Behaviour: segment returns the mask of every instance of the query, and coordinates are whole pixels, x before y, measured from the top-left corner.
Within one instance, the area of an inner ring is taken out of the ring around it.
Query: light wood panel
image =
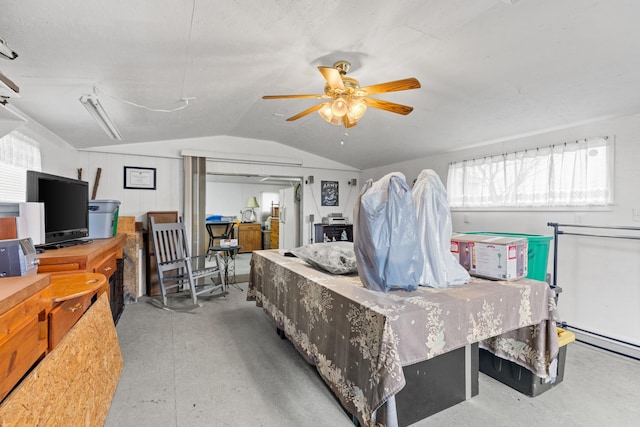
[[[63,339],[56,349],[49,353],[5,400],[0,407],[0,425],[30,426],[41,425],[72,426],[89,425],[96,426],[103,425],[114,393],[122,371],[123,362],[107,297],[104,293]]]

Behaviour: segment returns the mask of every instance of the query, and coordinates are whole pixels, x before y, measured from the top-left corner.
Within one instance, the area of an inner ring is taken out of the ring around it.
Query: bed
[[[285,256],[278,249],[253,252],[247,299],[263,309],[309,363],[315,365],[320,375],[349,413],[357,417],[362,425],[397,425],[395,397],[407,383],[402,369],[465,348],[475,343],[499,356],[520,364],[544,379],[550,374],[550,364],[558,352],[556,325],[557,316],[554,293],[545,282],[524,279],[511,282],[474,279],[467,285],[443,289],[421,287],[415,291],[375,292],[364,288],[357,274],[339,276],[320,271],[298,258]]]

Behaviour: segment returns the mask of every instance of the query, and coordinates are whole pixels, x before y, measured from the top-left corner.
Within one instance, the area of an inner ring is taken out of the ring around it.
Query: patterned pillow
[[[339,242],[315,243],[293,249],[291,252],[300,259],[302,259],[314,267],[333,274],[344,274],[357,273],[357,262],[352,242],[345,242],[341,241]]]

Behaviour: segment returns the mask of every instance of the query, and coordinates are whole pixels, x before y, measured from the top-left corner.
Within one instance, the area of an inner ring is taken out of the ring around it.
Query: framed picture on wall
[[[156,190],[156,168],[132,167],[124,166],[124,189],[143,189]]]
[[[338,181],[321,181],[321,206],[339,206],[339,185]]]

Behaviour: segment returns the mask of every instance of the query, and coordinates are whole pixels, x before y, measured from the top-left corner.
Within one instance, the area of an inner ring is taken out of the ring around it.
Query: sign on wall
[[[339,185],[338,181],[321,181],[321,206],[339,206]]]

